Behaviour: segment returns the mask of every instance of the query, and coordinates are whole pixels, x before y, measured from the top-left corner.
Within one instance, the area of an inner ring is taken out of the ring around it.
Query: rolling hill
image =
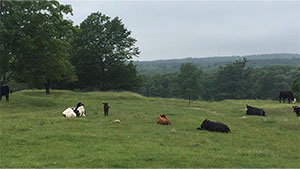
[[[134,63],[137,67],[138,72],[142,74],[165,73],[170,73],[179,70],[181,64],[191,62],[199,67],[204,70],[213,70],[217,68],[221,65],[228,64],[234,62],[235,60],[239,60],[245,58],[249,60],[248,65],[250,67],[256,67],[254,68],[273,65],[281,65],[300,66],[300,54],[287,54],[283,53],[281,54],[267,54],[255,55],[239,56],[217,57],[196,58],[174,59],[167,60],[145,61],[135,61]]]

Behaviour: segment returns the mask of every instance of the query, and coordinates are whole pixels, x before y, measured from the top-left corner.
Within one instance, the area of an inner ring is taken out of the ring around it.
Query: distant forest
[[[135,62],[139,74],[142,78],[141,87],[134,91],[146,96],[157,97],[171,97],[183,98],[191,100],[199,99],[208,100],[241,99],[278,99],[278,92],[284,90],[290,90],[294,91],[296,97],[300,100],[300,54],[263,54],[261,55],[238,56],[226,57],[196,58],[190,58],[182,59]]]
[[[207,71],[211,71],[216,70],[219,66],[227,64],[232,63],[237,60],[245,58],[248,60],[247,67],[260,68],[266,66],[277,65],[281,65],[300,66],[300,54],[291,54],[283,53],[281,54],[264,54],[256,55],[238,56],[216,57],[195,58],[173,59],[166,60],[144,61],[135,61],[134,63],[137,67],[138,72],[141,74],[169,73],[175,72],[179,70],[181,65],[184,63],[192,63],[203,70]]]

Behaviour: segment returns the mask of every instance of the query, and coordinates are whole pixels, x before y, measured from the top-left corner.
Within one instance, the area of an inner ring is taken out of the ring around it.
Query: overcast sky
[[[300,1],[119,1],[115,1],[59,0],[63,4],[69,4],[72,6],[74,15],[70,17],[77,26],[91,13],[99,11],[111,17],[119,16],[126,26],[128,30],[132,31],[132,37],[137,39],[137,45],[141,52],[140,56],[133,60],[148,60],[169,59],[193,57],[227,56],[272,53],[300,53]]]

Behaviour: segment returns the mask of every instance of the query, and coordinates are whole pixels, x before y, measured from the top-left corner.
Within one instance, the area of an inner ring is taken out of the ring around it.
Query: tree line
[[[245,59],[237,60],[232,63],[220,66],[214,72],[204,71],[192,63],[188,63],[182,64],[179,71],[172,73],[168,73],[164,74],[158,73],[151,75],[143,75],[143,85],[137,92],[146,96],[159,97],[165,97],[170,98],[174,97],[183,98],[191,100],[196,99],[210,100],[239,99],[278,99],[279,91],[286,90],[292,90],[297,98],[299,99],[300,87],[300,67],[297,72],[297,68],[293,66],[283,65],[276,65],[259,68],[255,68],[247,67],[248,60],[244,58]]]
[[[172,73],[178,70],[183,63],[192,63],[198,67],[205,71],[213,71],[219,67],[219,66],[227,64],[232,63],[237,60],[240,60],[244,58],[248,59],[247,66],[248,67],[256,68],[281,64],[295,66],[299,66],[300,60],[300,54],[282,53],[275,53],[273,54],[261,54],[257,55],[235,56],[213,57],[195,58],[173,59],[164,60],[146,61],[137,61],[133,62],[137,65],[137,69],[139,73],[144,74],[165,73]]]

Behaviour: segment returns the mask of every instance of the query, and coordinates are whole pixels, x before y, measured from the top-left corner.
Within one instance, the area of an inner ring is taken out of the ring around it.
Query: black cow
[[[228,126],[220,122],[215,122],[205,119],[202,123],[200,128],[196,128],[199,130],[206,130],[216,132],[221,132],[226,133],[231,132]]]
[[[288,99],[288,103],[290,103],[292,101],[296,102],[294,101],[296,101],[292,92],[290,91],[280,91],[279,96],[279,103],[280,101],[280,104],[282,99],[285,104],[285,99]]]
[[[108,116],[108,112],[110,107],[108,104],[109,103],[103,103],[104,115],[104,116]]]
[[[253,115],[266,116],[266,114],[264,110],[260,108],[256,108],[251,106],[246,105],[247,109],[246,107],[246,114],[249,115]]]
[[[10,91],[8,86],[1,86],[0,89],[0,100],[2,100],[2,97],[5,96],[6,97],[6,101],[9,101],[9,95]]]
[[[296,112],[297,116],[299,116],[300,118],[300,107],[296,106],[293,106],[294,112]]]

